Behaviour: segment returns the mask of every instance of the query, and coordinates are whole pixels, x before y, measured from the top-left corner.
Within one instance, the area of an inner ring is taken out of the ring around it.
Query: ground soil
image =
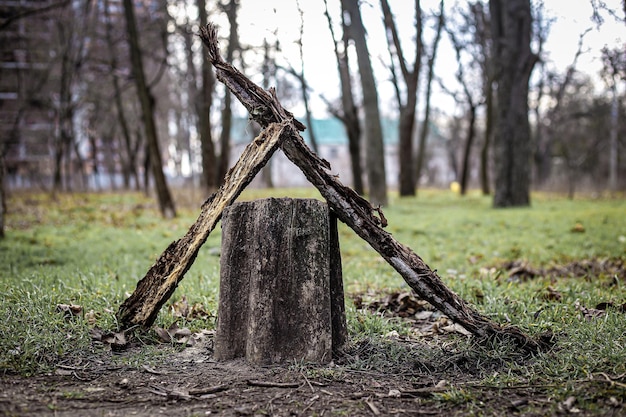
[[[505,415],[534,416],[558,414],[592,415],[569,404],[559,403],[552,399],[554,387],[525,386],[497,387],[481,384],[480,375],[486,372],[497,372],[502,363],[477,363],[470,354],[442,350],[438,356],[402,355],[393,358],[395,364],[384,369],[356,370],[349,362],[368,360],[367,356],[389,355],[388,349],[365,341],[357,345],[334,363],[318,367],[294,363],[280,366],[253,367],[240,360],[217,363],[212,357],[212,340],[209,336],[195,345],[181,350],[163,346],[163,358],[149,365],[120,365],[124,358],[138,353],[131,348],[121,353],[106,352],[94,353],[92,357],[72,361],[72,365],[59,365],[55,373],[31,377],[5,375],[0,378],[0,411],[7,416],[45,415],[54,416],[208,416],[396,416]],[[611,404],[608,398],[599,400],[599,415],[626,415],[624,404]],[[415,342],[400,338],[390,342],[401,345]],[[449,343],[443,338],[437,345]]]

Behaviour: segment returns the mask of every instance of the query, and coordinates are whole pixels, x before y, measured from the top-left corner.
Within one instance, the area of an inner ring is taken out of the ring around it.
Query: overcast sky
[[[585,37],[584,48],[587,52],[579,59],[578,69],[593,75],[597,74],[601,66],[599,58],[600,49],[604,46],[614,47],[626,43],[626,25],[604,12],[605,22],[599,29],[591,20],[592,9],[590,0],[545,0],[547,15],[556,19],[552,26],[545,48],[545,57],[550,65],[562,72],[570,65],[577,49],[579,35],[589,28],[593,28]],[[325,106],[317,97],[320,93],[331,99],[339,97],[338,78],[331,37],[324,11],[324,0],[299,0],[304,13],[304,44],[305,74],[310,85],[314,91],[312,100],[316,117],[326,117]],[[282,49],[282,59],[298,69],[300,64],[295,43],[299,35],[300,18],[298,14],[296,0],[241,0],[239,19],[241,41],[248,45],[261,45],[264,37],[271,40],[278,36]],[[392,113],[395,106],[388,73],[380,61],[389,59],[385,35],[380,16],[380,8],[378,0],[365,0],[361,10],[368,33],[368,43],[379,85],[380,103],[383,113]],[[389,0],[407,50],[414,33],[412,27],[414,18],[413,1],[403,0]],[[445,34],[439,50],[436,74],[444,80],[452,80],[456,65],[454,54]],[[435,91],[433,98],[435,105],[449,111],[451,101],[440,91]],[[334,19],[339,24],[339,0],[327,0]],[[438,9],[439,0],[422,0],[422,8],[426,11]],[[622,15],[621,0],[605,0],[606,5],[616,10]],[[450,0],[445,2],[447,8],[451,7],[455,2]],[[428,28],[424,39],[429,40]],[[299,109],[293,109],[297,115]]]

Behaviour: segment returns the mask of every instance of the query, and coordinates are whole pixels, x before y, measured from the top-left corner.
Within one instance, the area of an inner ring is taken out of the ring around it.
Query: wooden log
[[[232,91],[250,112],[252,117],[263,127],[269,123],[293,121],[294,127],[289,138],[282,143],[281,147],[287,157],[298,166],[310,182],[316,186],[340,220],[349,226],[375,249],[403,278],[416,293],[450,318],[483,340],[506,339],[513,341],[522,349],[528,352],[536,352],[543,346],[513,326],[503,327],[481,314],[444,284],[440,277],[414,252],[408,247],[396,241],[394,237],[383,229],[387,223],[381,209],[372,207],[369,202],[341,183],[328,172],[329,164],[311,151],[296,131],[301,129],[302,124],[294,119],[277,101],[274,94],[270,94],[254,84],[228,63],[220,57],[215,26],[210,24],[201,29],[201,37],[209,52],[209,57],[216,70],[217,77]]]
[[[327,364],[332,358],[333,344],[336,349],[346,340],[346,331],[338,238],[336,231],[336,219],[331,217],[327,203],[318,200],[308,199],[271,198],[234,204],[225,210],[222,220],[222,244],[220,274],[220,295],[214,355],[216,359],[223,360],[241,357],[254,364],[282,363],[294,360]]]
[[[195,259],[199,250],[221,217],[223,210],[232,203],[265,164],[279,146],[287,131],[294,127],[289,123],[271,124],[246,147],[241,157],[227,175],[223,186],[203,204],[199,217],[182,238],[171,243],[139,282],[133,294],[122,303],[117,312],[117,319],[122,327],[127,328],[136,325],[148,327],[153,324],[161,307],[169,298]]]

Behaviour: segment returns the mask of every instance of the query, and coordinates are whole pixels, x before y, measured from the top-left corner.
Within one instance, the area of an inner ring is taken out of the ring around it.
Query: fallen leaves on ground
[[[626,280],[626,260],[619,258],[594,258],[574,261],[560,265],[554,265],[544,268],[533,267],[529,262],[522,260],[508,261],[497,267],[506,272],[508,281],[519,281],[523,282],[541,276],[553,278],[553,279],[565,277],[572,278],[596,278],[604,276],[613,277],[619,280]]]
[[[155,325],[154,329],[160,340],[165,343],[177,343],[186,346],[193,346],[206,337],[211,337],[214,335],[214,331],[207,330],[203,330],[199,332],[192,332],[187,328],[180,328],[178,324],[175,322],[167,329],[162,328]]]
[[[591,308],[583,306],[579,301],[576,301],[574,305],[577,310],[582,314],[583,318],[590,321],[591,320],[602,317],[604,316],[609,308],[617,310],[619,312],[626,313],[626,302],[620,305],[612,302],[602,302],[597,304],[595,308]]]
[[[354,304],[358,310],[365,310],[388,317],[396,317],[413,320],[413,327],[416,333],[422,336],[452,333],[457,333],[468,336],[472,334],[458,324],[454,323],[447,317],[437,310],[428,302],[419,298],[413,292],[393,292],[384,296],[378,295],[379,299],[373,294],[363,294],[353,296]],[[399,336],[395,330],[385,335],[389,338],[394,338]]]
[[[112,331],[104,331],[98,327],[94,327],[94,328],[90,330],[92,340],[103,343],[103,344],[108,346],[114,351],[119,351],[125,349],[128,345],[128,340],[124,331],[110,332]]]
[[[371,297],[371,295],[357,295],[353,296],[355,308],[360,309],[366,309],[375,312],[384,312],[394,316],[403,317],[407,317],[412,316],[419,312],[426,311],[432,312],[434,309],[427,301],[417,298],[412,292],[394,292],[381,299],[373,299],[368,302],[366,299]]]
[[[171,304],[170,309],[171,312],[174,317],[180,317],[189,320],[199,319],[211,317],[211,315],[201,303],[196,303],[191,306],[188,303],[186,295],[183,295],[180,300],[175,302]]]

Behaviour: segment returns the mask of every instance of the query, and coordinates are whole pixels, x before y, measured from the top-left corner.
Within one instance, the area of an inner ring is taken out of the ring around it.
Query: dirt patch
[[[29,378],[5,376],[0,381],[0,407],[5,415],[110,416],[134,415],[141,416],[164,415],[260,415],[389,415],[410,413],[417,405],[415,400],[442,390],[440,386],[431,392],[415,388],[434,387],[437,382],[430,377],[424,378],[410,369],[402,375],[385,374],[374,370],[351,370],[335,365],[320,368],[297,365],[286,366],[252,367],[242,361],[217,362],[213,360],[209,341],[175,353],[157,366],[144,366],[138,369],[126,366],[105,366],[112,361],[93,360],[84,365],[58,367],[56,374]],[[421,410],[427,414],[437,414],[445,409],[435,404]],[[415,384],[416,377],[421,380],[419,386]]]
[[[454,335],[448,335],[443,339],[432,338],[420,340],[405,338],[365,340],[350,344],[344,355],[328,366],[318,367],[295,363],[283,366],[253,367],[242,361],[217,362],[212,359],[212,340],[208,338],[181,351],[168,346],[163,348],[166,358],[157,364],[140,366],[119,365],[121,358],[139,354],[134,347],[118,355],[108,351],[58,367],[55,373],[29,378],[6,375],[0,378],[0,409],[4,415],[105,416],[204,415],[237,416],[367,416],[466,415],[471,414],[532,416],[574,411],[579,415],[588,415],[573,404],[557,403],[551,398],[555,388],[525,385],[501,387],[485,385],[478,382],[487,374],[506,371],[507,361],[502,359],[485,362],[485,356],[468,349],[455,349]],[[623,415],[626,410],[620,400],[608,395],[598,397],[597,403],[605,415]]]

